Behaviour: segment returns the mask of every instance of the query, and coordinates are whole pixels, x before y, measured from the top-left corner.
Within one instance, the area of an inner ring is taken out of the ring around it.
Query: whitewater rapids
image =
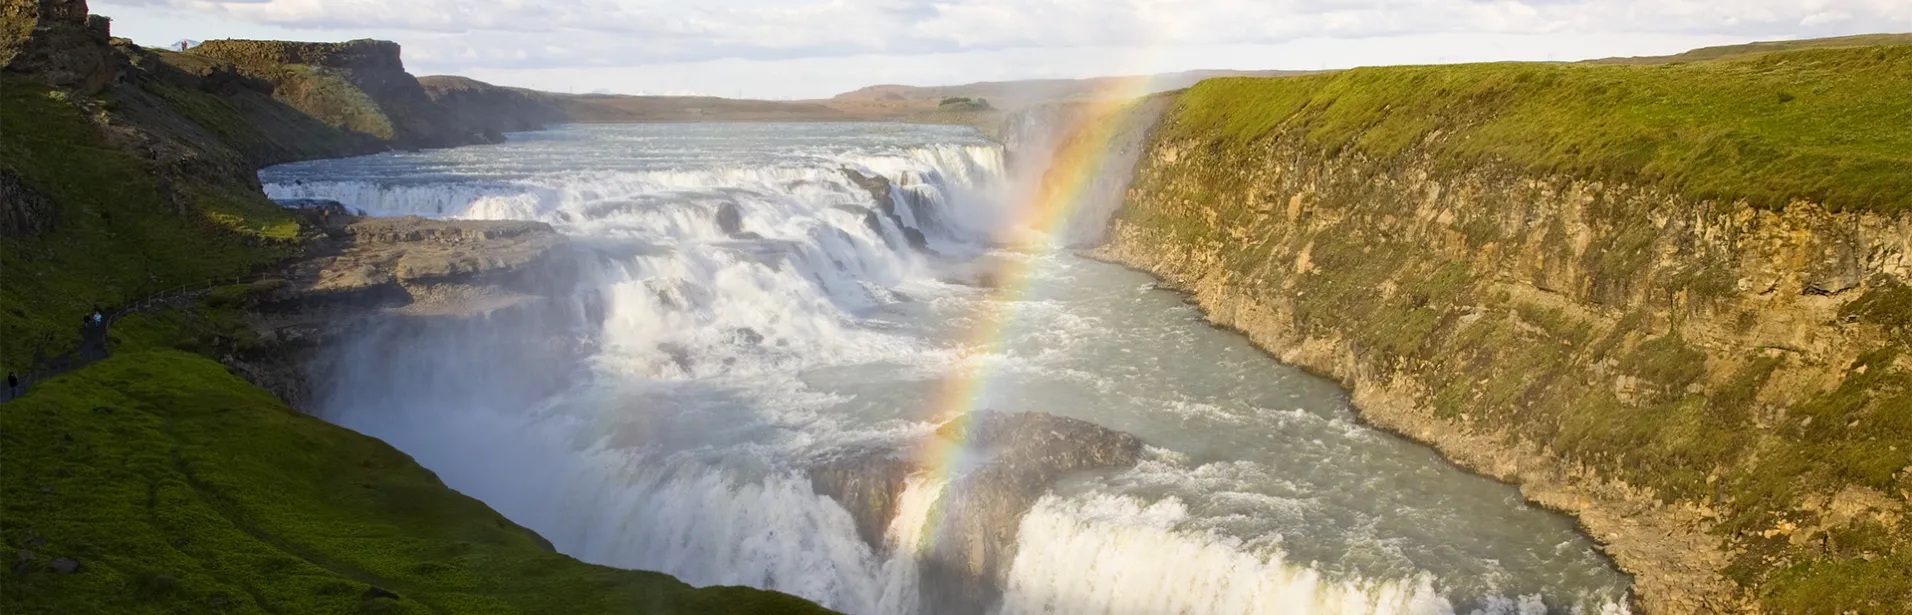
[[[593,563],[666,572],[695,585],[742,584],[789,592],[848,613],[1469,613],[1626,613],[1628,583],[1565,518],[1525,506],[1515,489],[1456,471],[1425,448],[1359,425],[1342,390],[1264,356],[1237,335],[1211,328],[1178,295],[1155,289],[1146,276],[1067,254],[993,251],[995,239],[1033,230],[1004,228],[1036,174],[1010,170],[1004,151],[966,127],[871,124],[675,124],[566,127],[516,135],[506,144],[291,164],[261,172],[271,197],[332,199],[372,215],[545,221],[573,240],[577,285],[554,286],[551,298],[506,315],[372,325],[333,349],[315,396],[322,417],[393,443],[457,488],[548,538],[560,551]],[[916,472],[897,492],[881,541],[861,539],[853,512],[817,490],[808,471],[818,459],[849,448],[906,446],[931,435],[940,382],[962,370],[989,374],[970,409],[1045,412],[1132,434],[1148,445],[1134,467],[1067,476],[1000,532],[1014,542],[1014,558],[989,579],[1001,595],[985,604],[927,604],[922,557],[931,544],[952,473]],[[1031,271],[1030,291],[1005,298],[990,290],[990,271],[1007,261]],[[1096,202],[1059,232],[1095,238],[1114,205]],[[971,336],[978,315],[999,308],[1013,315],[1000,336]]]

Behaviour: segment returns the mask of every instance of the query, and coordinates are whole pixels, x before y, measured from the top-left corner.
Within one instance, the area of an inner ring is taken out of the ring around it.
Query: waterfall
[[[1045,175],[1053,166],[1052,154],[1070,140],[1090,138],[1099,140],[1094,146],[1104,155],[1087,174],[1085,186],[1076,187],[1074,204],[1059,243],[1070,248],[1087,248],[1101,242],[1114,215],[1126,197],[1135,170],[1148,144],[1147,140],[1157,121],[1168,110],[1169,98],[1148,98],[1110,109],[1084,103],[1055,103],[1033,107],[1012,114],[1003,121],[1002,137],[1013,176],[1031,179],[1022,186],[1027,190],[1040,190]]]
[[[569,238],[567,284],[537,300],[470,317],[395,317],[371,321],[324,349],[311,370],[317,411],[323,418],[392,443],[458,489],[544,536],[560,551],[593,563],[666,572],[694,585],[738,584],[785,591],[851,614],[969,613],[1453,613],[1593,612],[1622,602],[1572,543],[1521,561],[1570,571],[1458,602],[1449,595],[1452,578],[1414,570],[1428,558],[1397,557],[1370,570],[1331,574],[1320,558],[1293,557],[1278,533],[1245,539],[1196,520],[1210,514],[1188,494],[1170,494],[1131,472],[1093,485],[1058,484],[1018,518],[990,529],[1013,544],[1013,557],[987,580],[1002,589],[997,604],[925,605],[924,556],[932,549],[983,548],[976,545],[931,545],[956,476],[918,459],[895,484],[876,489],[888,521],[860,534],[857,502],[838,502],[811,483],[813,464],[843,450],[895,450],[899,461],[939,427],[926,416],[944,374],[982,360],[1006,366],[1004,381],[1038,379],[1009,411],[1055,409],[1144,429],[1184,408],[1207,408],[1169,426],[1229,415],[1229,400],[1293,394],[1266,376],[1280,366],[1261,358],[1236,381],[1201,385],[1211,398],[1095,397],[1147,379],[1110,366],[1210,365],[1187,379],[1218,375],[1214,356],[1152,358],[1212,332],[1183,303],[1122,276],[1086,300],[996,295],[970,276],[1047,164],[958,128],[875,125],[643,125],[563,127],[500,145],[294,164],[262,172],[266,192],[276,199],[329,199],[371,215],[542,221]],[[1096,241],[1119,200],[1148,132],[1137,107],[1062,240],[1070,245]],[[1137,321],[1161,327],[1161,339],[1085,356],[1071,344],[1120,341],[1106,314],[1077,314],[1141,300]],[[1005,301],[1027,320],[1028,340],[967,340],[967,324]],[[1300,418],[1242,411],[1262,422],[1198,433],[1193,441],[1247,434],[1286,438]],[[1066,266],[1039,267],[1037,291],[1088,283],[1066,254],[1005,256]],[[1071,120],[1056,116],[1026,120],[1010,142],[1022,149],[1048,147]],[[1358,426],[1339,424],[1305,438],[1344,447],[1375,446]],[[1215,462],[1255,467],[1245,482],[1282,480],[1280,459]],[[1150,463],[1145,471],[1175,480],[1209,466]],[[1506,522],[1558,542],[1550,527],[1516,510]],[[1366,452],[1346,454],[1352,475],[1388,470],[1366,468]],[[1524,589],[1558,579],[1576,589],[1542,595]],[[1391,512],[1384,506],[1347,513],[1354,523]],[[1270,522],[1325,522],[1266,511]],[[1178,392],[1181,384],[1164,377],[1150,386]],[[1131,403],[1143,421],[1110,410]],[[1467,553],[1437,544],[1429,552]]]

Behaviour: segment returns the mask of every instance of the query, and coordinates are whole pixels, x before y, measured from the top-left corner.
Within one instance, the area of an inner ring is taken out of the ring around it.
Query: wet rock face
[[[960,445],[964,455],[981,460],[949,484],[930,517],[936,525],[919,555],[923,612],[935,614],[984,613],[994,608],[1001,596],[1000,583],[1014,557],[1020,519],[1060,478],[1072,473],[1133,467],[1143,449],[1137,437],[1080,420],[1039,413],[1008,413],[984,411],[951,422],[938,429],[938,436]],[[892,547],[884,539],[909,475],[932,470],[894,450],[877,448],[846,451],[825,458],[808,469],[814,490],[839,502],[855,519],[859,536],[878,551]]]
[[[1022,517],[1057,480],[1070,473],[1131,467],[1138,461],[1143,443],[1134,436],[1083,421],[1040,413],[979,412],[944,426],[938,434],[963,445],[970,454],[994,454],[986,463],[951,483],[932,518],[940,519],[933,550],[927,555],[923,570],[923,602],[928,613],[976,613],[992,608],[1001,598],[1000,583],[1015,555],[1016,535]]]
[[[859,537],[877,551],[886,548],[886,531],[897,510],[898,499],[905,488],[905,479],[915,468],[894,450],[878,448],[865,448],[838,453],[816,463],[808,471],[814,492],[831,498],[848,511],[854,519]]]
[[[841,171],[853,184],[870,193],[878,206],[877,210],[891,221],[903,234],[911,247],[922,252],[934,252],[928,247],[926,237],[920,230],[906,226],[897,211],[897,204],[892,195],[891,182],[886,178],[879,175],[867,176],[855,170],[846,168]],[[872,230],[881,234],[880,224],[873,215],[868,215],[865,221]]]
[[[734,237],[743,232],[741,214],[737,206],[733,203],[724,203],[717,211],[715,220],[720,230],[727,235]]]

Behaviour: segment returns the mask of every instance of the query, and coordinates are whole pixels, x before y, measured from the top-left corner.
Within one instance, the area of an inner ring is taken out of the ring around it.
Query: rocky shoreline
[[[1230,292],[1218,284],[1188,283],[1163,277],[1157,256],[1132,254],[1106,245],[1078,253],[1084,257],[1153,276],[1158,288],[1182,294],[1213,327],[1239,334],[1276,360],[1337,383],[1349,393],[1359,423],[1434,448],[1445,461],[1462,470],[1518,488],[1527,503],[1572,517],[1581,531],[1638,584],[1640,576],[1663,578],[1661,573],[1638,570],[1635,559],[1615,559],[1616,540],[1628,547],[1654,547],[1654,538],[1665,539],[1676,533],[1685,535],[1676,544],[1703,538],[1703,518],[1663,514],[1658,504],[1644,500],[1652,496],[1623,485],[1606,485],[1604,492],[1581,489],[1576,480],[1588,477],[1584,468],[1574,468],[1547,452],[1499,438],[1468,432],[1434,418],[1421,401],[1424,391],[1405,383],[1371,380],[1336,371],[1344,366],[1351,349],[1346,340],[1306,338],[1261,319],[1241,320],[1238,309],[1252,298]],[[1630,611],[1657,614],[1661,605],[1648,606],[1637,591],[1628,595]],[[1703,588],[1718,583],[1715,577],[1703,574],[1695,578]],[[1699,545],[1702,550],[1713,550],[1711,543]],[[1607,512],[1633,510],[1625,514],[1601,514]],[[1715,553],[1715,563],[1724,559]]]
[[[1241,332],[1272,356],[1341,382],[1368,423],[1430,445],[1461,467],[1519,486],[1527,500],[1571,515],[1636,582],[1638,609],[1648,613],[1762,612],[1751,586],[1766,578],[1749,572],[1800,560],[1799,547],[1840,541],[1851,526],[1896,527],[1909,498],[1847,483],[1809,489],[1776,506],[1733,496],[1725,482],[1763,480],[1732,467],[1699,468],[1712,497],[1677,496],[1678,483],[1644,484],[1613,466],[1630,451],[1566,451],[1535,434],[1575,429],[1623,428],[1636,407],[1674,413],[1698,399],[1731,399],[1758,424],[1727,427],[1764,434],[1785,428],[1789,409],[1838,394],[1867,369],[1866,357],[1898,344],[1887,330],[1864,322],[1855,308],[1901,286],[1907,261],[1905,219],[1834,213],[1805,202],[1781,212],[1755,212],[1743,205],[1690,203],[1636,187],[1478,170],[1458,175],[1419,165],[1379,169],[1358,158],[1320,159],[1277,140],[1263,158],[1281,163],[1245,166],[1227,182],[1191,177],[1187,152],[1200,144],[1155,142],[1107,242],[1086,255],[1155,275],[1164,287],[1187,293],[1211,323]],[[1606,262],[1615,234],[1646,245],[1623,271]],[[1589,400],[1618,399],[1610,416],[1574,416]],[[1557,404],[1561,414],[1547,419],[1513,417]],[[1693,263],[1718,263],[1708,278],[1694,279]],[[1244,215],[1225,209],[1247,205],[1232,198],[1264,203]],[[1867,562],[1885,554],[1862,551],[1852,556]],[[1243,192],[1210,193],[1218,183]],[[1493,388],[1505,379],[1510,399]],[[1622,214],[1600,205],[1623,202]]]

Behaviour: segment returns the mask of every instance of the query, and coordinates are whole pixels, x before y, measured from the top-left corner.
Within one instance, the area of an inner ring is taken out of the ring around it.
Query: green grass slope
[[[1170,136],[1221,133],[1238,144],[1288,129],[1305,130],[1311,143],[1329,151],[1351,146],[1377,158],[1389,158],[1416,148],[1453,165],[1502,162],[1534,171],[1653,184],[1698,199],[1744,199],[1763,207],[1779,207],[1794,199],[1815,200],[1835,209],[1897,212],[1912,209],[1912,45],[1790,51],[1710,62],[1651,66],[1614,66],[1506,63],[1451,66],[1362,68],[1332,74],[1275,79],[1221,79],[1202,82],[1186,92],[1178,121],[1163,128]]]
[[[809,613],[823,610],[796,597],[745,588],[692,588],[665,575],[589,565],[550,551],[540,539],[483,505],[444,486],[434,475],[384,443],[299,413],[195,351],[259,350],[236,304],[250,288],[229,286],[190,306],[123,319],[112,328],[116,357],[35,384],[29,394],[0,406],[0,537],[12,558],[0,599],[3,613]],[[8,73],[0,80],[0,173],[33,197],[14,213],[36,218],[0,243],[0,364],[22,372],[78,346],[80,317],[94,305],[115,306],[165,288],[245,274],[294,254],[305,234],[294,216],[263,197],[252,173],[264,160],[343,153],[364,143],[273,101],[235,76],[197,76],[137,62],[95,100]],[[338,139],[287,145],[279,140],[300,135]]]
[[[1488,244],[1517,253],[1526,244],[1554,243],[1546,263],[1577,257],[1558,219],[1542,238],[1504,233],[1499,222],[1464,218],[1522,211],[1515,199],[1534,196],[1490,188],[1456,224],[1467,251],[1417,234],[1423,198],[1392,189],[1403,175],[1427,168],[1502,180],[1552,174],[1633,182],[1700,199],[1743,199],[1765,208],[1807,198],[1849,211],[1912,215],[1912,45],[1787,51],[1689,64],[1654,66],[1503,64],[1358,69],[1332,75],[1207,81],[1183,93],[1152,138],[1182,154],[1144,162],[1121,217],[1152,241],[1217,250],[1216,271],[1189,266],[1291,307],[1294,327],[1320,337],[1342,339],[1376,369],[1403,369],[1429,385],[1427,405],[1440,418],[1496,427],[1604,477],[1651,489],[1665,502],[1705,506],[1717,521],[1714,531],[1733,552],[1724,573],[1772,613],[1912,613],[1912,533],[1898,513],[1795,535],[1772,528],[1808,526],[1832,495],[1857,487],[1904,501],[1912,491],[1912,287],[1882,275],[1837,314],[1840,323],[1884,325],[1891,337],[1870,342],[1850,365],[1812,366],[1843,374],[1829,390],[1800,394],[1781,409],[1758,401],[1759,392],[1797,382],[1777,378],[1785,361],[1770,348],[1738,348],[1666,334],[1668,322],[1727,308],[1717,298],[1734,294],[1740,264],[1697,252],[1679,266],[1652,270],[1652,252],[1668,247],[1650,209],[1679,199],[1592,200],[1585,215],[1597,224],[1585,253],[1586,287],[1547,289],[1617,321],[1604,331],[1576,312],[1514,297],[1496,287],[1527,272],[1487,276]],[[1659,393],[1622,399],[1609,383],[1619,373]],[[1296,149],[1309,155],[1301,174],[1257,173],[1258,166],[1291,164]],[[1741,306],[1740,333],[1774,315]],[[1326,161],[1357,172],[1305,174],[1309,161]],[[1286,199],[1305,183],[1307,210]],[[1713,215],[1731,208],[1697,208],[1673,215]],[[1705,373],[1708,364],[1737,366],[1729,372]]]
[[[430,472],[382,442],[292,411],[273,396],[240,380],[213,361],[177,350],[129,351],[75,373],[44,382],[31,395],[6,405],[0,413],[0,454],[5,500],[0,535],[15,550],[13,575],[0,595],[0,612],[23,613],[808,613],[824,611],[795,597],[744,588],[694,589],[662,574],[597,567],[545,550],[538,538],[478,502],[448,489]],[[79,571],[64,574],[53,571],[54,557],[78,561]]]
[[[389,142],[396,138],[392,121],[371,96],[350,82],[344,71],[316,66],[259,61],[242,65],[225,58],[198,53],[160,50],[148,50],[164,64],[185,72],[204,76],[220,70],[241,72],[247,76],[270,84],[272,98],[328,125],[343,130],[365,134]]]
[[[1912,44],[1912,33],[1896,34],[1873,34],[1787,41],[1755,42],[1751,43],[1700,48],[1669,56],[1654,56],[1609,58],[1586,61],[1595,64],[1655,64],[1677,62],[1707,61],[1742,55],[1831,47],[1851,47]]]
[[[200,127],[223,144],[237,151],[253,166],[264,166],[298,160],[380,152],[388,147],[379,139],[390,137],[390,125],[359,89],[334,82],[329,88],[307,87],[298,92],[322,91],[321,96],[337,96],[350,100],[340,120],[312,115],[301,106],[274,99],[277,89],[268,81],[243,75],[236,66],[211,58],[163,50],[141,49],[134,57],[135,63],[148,70],[150,76],[139,80],[138,87],[119,89],[118,95],[158,99],[152,103]],[[317,71],[308,67],[284,67],[288,72]]]
[[[188,212],[176,209],[147,163],[109,142],[68,94],[29,80],[8,76],[0,87],[0,169],[17,175],[25,186],[49,198],[55,205],[51,231],[43,235],[7,239],[0,248],[0,338],[0,369],[23,371],[34,367],[36,354],[59,355],[78,346],[80,318],[95,305],[112,306],[171,286],[239,275],[291,253],[279,240],[293,240],[299,229],[292,216],[250,187],[208,182],[185,189]]]

